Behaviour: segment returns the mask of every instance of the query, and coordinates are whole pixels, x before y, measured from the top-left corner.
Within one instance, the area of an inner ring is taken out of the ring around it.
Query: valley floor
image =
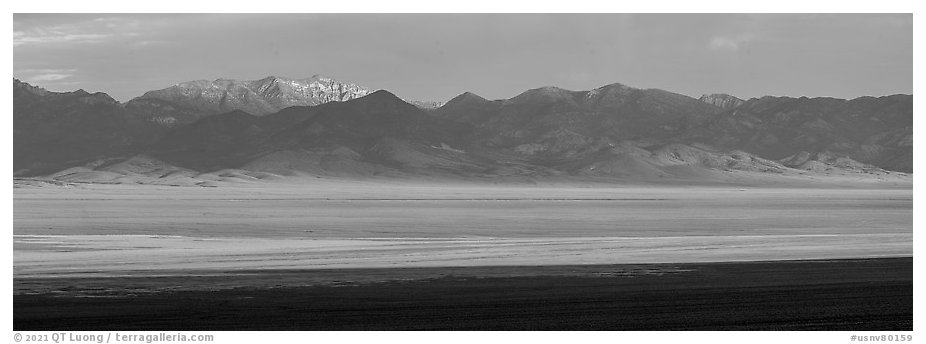
[[[807,311],[825,309],[850,315],[837,319],[825,314],[812,320],[784,315],[740,314],[769,320],[762,325],[741,327],[729,321],[687,328],[854,328],[896,329],[909,327],[905,313],[912,303],[912,259],[872,259],[912,256],[912,189],[685,187],[574,185],[484,185],[316,180],[305,184],[249,184],[219,188],[78,184],[71,186],[25,186],[14,189],[14,319],[16,328],[101,329],[109,324],[100,319],[143,310],[166,316],[145,322],[139,314],[134,329],[177,329],[183,322],[170,312],[195,308],[225,322],[199,322],[195,328],[234,329],[243,313],[251,313],[250,298],[293,298],[311,303],[340,295],[342,285],[352,285],[361,299],[384,290],[397,298],[370,301],[372,309],[350,300],[331,304],[327,312],[362,307],[351,319],[418,315],[377,308],[377,302],[414,302],[397,294],[407,286],[409,292],[462,293],[484,287],[497,291],[498,301],[514,308],[492,312],[541,312],[540,300],[549,298],[555,314],[540,322],[516,322],[510,329],[580,328],[573,316],[598,319],[628,305],[617,301],[597,315],[556,308],[557,302],[584,296],[590,307],[620,289],[641,297],[635,307],[659,303],[659,297],[677,295],[671,302],[713,303],[726,292],[742,293],[744,304],[765,304],[750,312],[770,311],[785,304],[774,296],[792,292],[805,296]],[[301,329],[494,328],[491,322],[454,321],[483,313],[433,314],[435,326],[416,326],[362,321],[360,325],[347,327],[348,321],[281,326],[262,323],[251,329]],[[686,328],[677,318],[684,313],[680,303],[675,315],[646,315],[670,320],[619,326],[601,321],[596,329],[657,329]],[[706,289],[683,291],[680,286],[701,279],[716,261],[737,271],[713,276]],[[754,267],[783,267],[785,280],[769,284]],[[788,265],[790,260],[855,259],[834,265],[820,264]],[[550,294],[516,294],[534,283],[550,284]],[[853,300],[884,302],[894,308],[852,308]],[[219,314],[208,313],[210,302],[231,302],[233,306]],[[271,305],[254,312],[286,318],[288,312]],[[434,301],[436,305],[464,303],[482,309],[462,296]],[[663,296],[645,293],[641,281],[666,288]],[[589,293],[563,294],[554,286],[571,284]],[[826,278],[863,273],[868,280],[831,281]],[[886,275],[871,274],[871,262],[890,265]],[[736,281],[741,272],[755,277],[755,285],[745,286]],[[710,320],[733,311],[720,307]],[[64,321],[61,312],[83,315]],[[667,276],[689,276],[691,280],[662,279]],[[420,281],[397,287],[393,281]],[[769,291],[771,299],[752,300]],[[167,299],[181,300],[154,308]]]

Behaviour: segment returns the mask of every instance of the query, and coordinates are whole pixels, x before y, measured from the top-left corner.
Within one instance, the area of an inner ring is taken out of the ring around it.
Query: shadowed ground
[[[58,280],[51,283],[78,285],[82,288],[28,295],[14,295],[14,330],[461,330],[912,330],[912,258],[888,258],[884,259],[726,263],[528,267],[487,267],[286,271],[254,271],[196,277],[137,277]],[[178,291],[131,290],[137,285],[156,286],[185,285],[193,289]],[[13,284],[36,282],[28,279],[16,279]],[[295,288],[284,285],[314,284]]]

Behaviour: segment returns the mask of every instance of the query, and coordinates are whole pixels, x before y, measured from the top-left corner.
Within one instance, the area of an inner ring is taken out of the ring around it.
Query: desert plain
[[[227,184],[215,187],[18,182],[14,191],[14,327],[39,330],[54,325],[78,330],[120,326],[105,319],[141,319],[128,329],[190,328],[195,329],[277,329],[279,324],[243,321],[240,314],[285,314],[292,325],[283,329],[517,329],[586,328],[554,322],[587,317],[590,308],[569,308],[583,317],[519,316],[517,322],[459,321],[475,313],[431,314],[431,320],[398,322],[392,315],[423,307],[410,293],[388,300],[372,300],[400,289],[426,296],[428,288],[448,288],[446,296],[472,293],[472,278],[483,284],[549,285],[549,294],[518,294],[518,288],[500,287],[501,294],[465,298],[466,302],[508,300],[500,316],[511,318],[507,311],[547,314],[543,307],[568,304],[559,293],[570,284],[568,295],[596,295],[589,303],[616,302],[608,296],[661,289],[673,295],[698,294],[692,300],[715,303],[707,294],[727,289],[746,294],[738,306],[778,308],[778,304],[753,300],[749,288],[766,287],[816,304],[828,299],[806,288],[837,285],[832,307],[899,304],[889,315],[856,308],[861,317],[879,314],[892,320],[874,323],[880,329],[902,329],[912,322],[912,274],[912,190],[909,186],[757,187],[730,185],[681,186],[547,183],[495,185],[463,182],[374,180],[360,181],[320,178],[309,180]],[[598,322],[589,329],[738,328],[787,329],[798,323],[826,330],[855,324],[841,308],[838,322],[814,321],[799,317],[761,321],[761,326],[731,325],[734,320],[722,306],[705,319],[728,319],[725,324],[647,322],[623,313],[622,323],[639,325],[616,328],[613,322]],[[344,291],[345,286],[367,297],[343,296],[339,302],[366,304],[370,307],[331,305],[329,317],[317,317],[318,310],[299,315],[279,311],[280,304],[233,305],[255,297],[278,300],[282,292],[295,304],[318,305]],[[172,312],[187,312],[197,307],[227,315],[170,322]],[[365,322],[343,315],[349,308],[370,317],[370,310],[391,323]],[[180,306],[169,311],[132,308],[147,304]],[[757,262],[785,264],[770,271],[756,270]],[[369,305],[417,304],[384,310]],[[513,299],[540,306],[534,313]],[[316,314],[315,322],[299,323],[309,313]],[[676,320],[687,311],[671,306]],[[611,313],[628,306],[618,301]],[[634,297],[637,303],[654,295]]]

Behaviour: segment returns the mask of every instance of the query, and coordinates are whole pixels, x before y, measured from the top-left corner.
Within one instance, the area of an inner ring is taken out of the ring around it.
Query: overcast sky
[[[50,14],[32,15],[14,14],[14,77],[54,91],[86,90],[106,92],[121,101],[184,81],[223,78],[253,80],[272,75],[300,78],[320,74],[376,89],[387,89],[406,99],[445,101],[467,90],[491,99],[510,98],[527,89],[551,85],[574,90],[587,90],[617,82],[639,88],[658,88],[696,97],[704,93],[728,93],[744,98],[767,95],[852,97],[913,92],[912,14],[758,15],[710,14],[650,15],[591,14],[587,15],[387,14],[244,15],[232,14],[119,15],[101,14],[61,15]]]

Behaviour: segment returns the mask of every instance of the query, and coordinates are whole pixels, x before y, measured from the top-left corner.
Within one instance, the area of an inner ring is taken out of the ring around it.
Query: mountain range
[[[264,179],[279,176],[394,177],[512,180],[570,179],[648,182],[745,182],[769,177],[807,179],[827,175],[879,178],[908,178],[912,170],[912,96],[861,97],[856,99],[768,97],[745,100],[722,94],[705,95],[698,99],[658,89],[639,89],[616,83],[587,91],[574,91],[553,87],[534,88],[509,99],[489,100],[468,91],[444,103],[406,101],[385,90],[377,91],[315,75],[306,79],[270,77],[254,81],[193,81],[150,92],[123,104],[102,93],[50,92],[14,79],[14,176],[50,178],[63,181],[130,182],[203,185],[231,179]]]
[[[271,76],[259,80],[249,81],[242,81],[227,79],[218,79],[213,81],[201,80],[185,82],[163,89],[150,91],[128,102],[130,106],[144,107],[144,103],[168,103],[180,105],[196,113],[208,115],[224,113],[239,110],[258,116],[268,115],[292,106],[311,106],[333,101],[346,101],[364,96],[373,92],[365,87],[337,81],[323,76],[316,75],[305,79],[293,79]]]

